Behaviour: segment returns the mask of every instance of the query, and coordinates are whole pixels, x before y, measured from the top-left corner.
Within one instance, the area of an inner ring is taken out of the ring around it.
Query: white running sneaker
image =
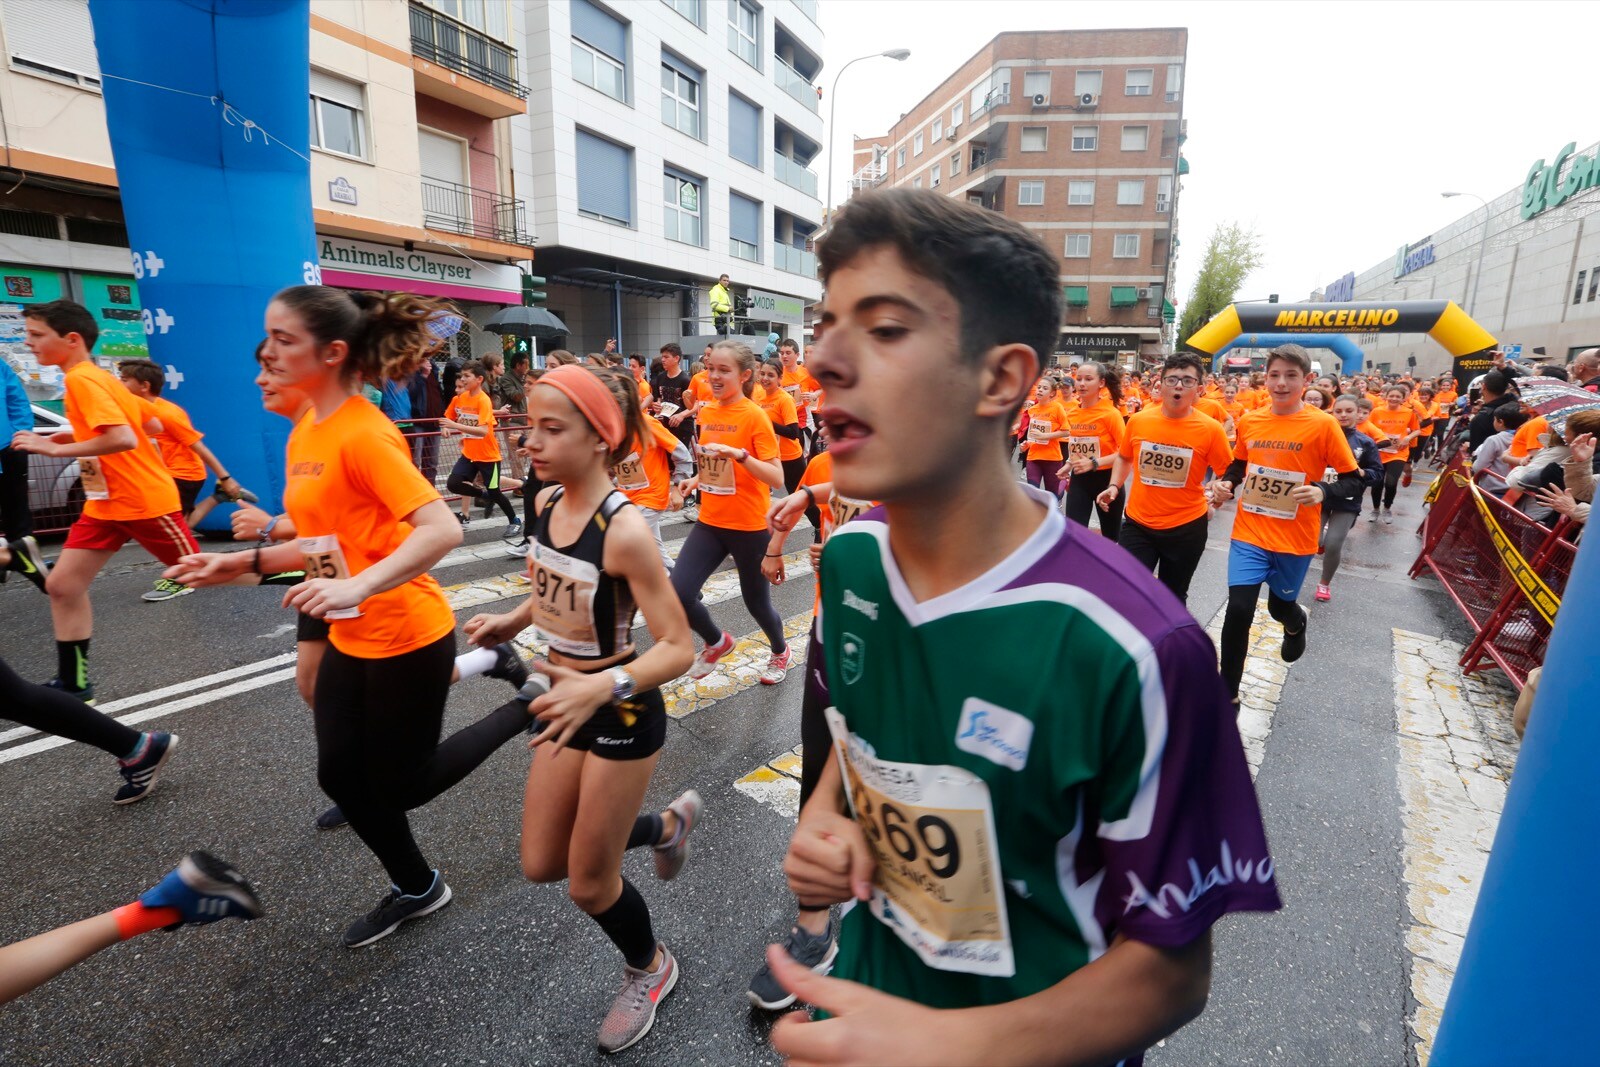
[[[696,680],[702,679],[714,671],[717,664],[734,646],[734,639],[729,632],[723,631],[721,638],[717,644],[704,647],[697,656],[688,673],[690,678]]]
[[[761,675],[759,680],[762,685],[777,685],[783,681],[789,668],[793,661],[793,649],[791,645],[781,654],[773,653],[770,658],[767,666]]]

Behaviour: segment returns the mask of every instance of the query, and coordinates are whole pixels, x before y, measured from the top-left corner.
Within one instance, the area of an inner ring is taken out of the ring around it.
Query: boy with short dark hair
[[[447,480],[447,488],[460,496],[499,507],[509,521],[503,536],[515,542],[522,537],[523,529],[501,487],[500,469],[501,451],[495,431],[496,424],[493,402],[483,388],[487,371],[481,362],[474,360],[464,364],[458,372],[458,395],[452,398],[440,423],[442,429],[460,434],[463,438],[461,452]]]
[[[1047,493],[1019,484],[1009,464],[1008,432],[1060,333],[1059,258],[1016,222],[929,191],[891,190],[852,200],[820,246],[826,297],[810,369],[827,393],[817,417],[828,430],[836,491],[885,505],[835,530],[822,551],[821,626],[835,750],[795,828],[784,870],[803,907],[863,901],[841,920],[835,978],[822,978],[774,947],[767,958],[779,983],[832,1016],[824,1022],[779,1021],[773,1047],[791,1059],[827,1063],[844,1054],[860,1062],[1110,1062],[1135,1056],[1199,1014],[1208,993],[1211,925],[1225,912],[1279,907],[1263,829],[1235,723],[1204,630],[1122,548],[1066,522]]]

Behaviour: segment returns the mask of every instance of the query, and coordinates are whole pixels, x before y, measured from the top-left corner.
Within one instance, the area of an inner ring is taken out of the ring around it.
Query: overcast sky
[[[1480,207],[1470,198],[1441,199],[1442,190],[1465,190],[1489,199],[1521,183],[1531,163],[1576,140],[1580,149],[1600,139],[1593,64],[1600,16],[1587,0],[1551,3],[1499,0],[1471,3],[1334,3],[1128,2],[1093,5],[1052,0],[823,0],[821,17],[826,36],[823,109],[825,119],[836,71],[856,56],[904,46],[913,53],[906,62],[875,58],[852,66],[838,89],[834,153],[835,203],[843,201],[853,135],[881,134],[992,37],[1002,31],[1126,27],[1185,27],[1190,31],[1183,111],[1190,136],[1183,150],[1191,166],[1179,206],[1181,248],[1173,297],[1187,299],[1208,237],[1219,222],[1240,221],[1261,235],[1266,265],[1245,283],[1239,298],[1303,299],[1315,288],[1392,256],[1397,247]]]

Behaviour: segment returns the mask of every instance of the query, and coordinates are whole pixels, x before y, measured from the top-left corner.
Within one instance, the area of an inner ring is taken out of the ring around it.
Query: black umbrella
[[[494,314],[481,328],[488,331],[531,339],[550,339],[570,332],[564,322],[551,312],[541,307],[507,306]]]

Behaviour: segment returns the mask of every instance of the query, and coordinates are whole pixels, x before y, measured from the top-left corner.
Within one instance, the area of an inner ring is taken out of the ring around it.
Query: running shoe
[[[160,602],[187,595],[193,592],[192,588],[166,578],[160,578],[155,580],[153,589],[142,594],[141,600],[148,602]]]
[[[524,539],[517,543],[508,545],[506,553],[509,557],[520,559],[526,559],[530,544],[529,540]]]
[[[1368,517],[1370,522],[1375,522],[1379,520],[1380,516],[1381,508],[1377,507],[1374,507]]]
[[[661,963],[655,971],[646,971],[625,964],[623,986],[601,1026],[597,1040],[602,1053],[616,1053],[640,1041],[651,1029],[660,1003],[676,986],[679,976],[679,969],[675,959],[665,945],[659,945]]]
[[[721,638],[716,645],[707,645],[698,654],[688,673],[689,677],[696,680],[701,679],[712,673],[720,659],[734,648],[734,639],[729,632],[723,630]]]
[[[492,668],[484,672],[486,676],[509,682],[514,689],[520,690],[529,679],[529,668],[515,648],[510,642],[504,642],[494,647],[496,662]]]
[[[21,574],[41,591],[45,591],[45,584],[49,567],[34,537],[27,534],[9,545],[12,557],[6,569]]]
[[[148,908],[165,907],[176,908],[182,916],[179,922],[166,928],[170,930],[189,924],[201,925],[232,917],[248,920],[260,917],[265,911],[254,889],[237,869],[206,852],[197,850],[189,854],[159,882],[140,897],[140,903]]]
[[[448,904],[453,894],[439,872],[434,870],[432,883],[425,893],[413,896],[402,895],[397,887],[391,886],[390,890],[373,910],[349,927],[343,936],[344,947],[353,949],[370,945],[387,936],[405,922],[431,914]]]
[[[1303,654],[1307,645],[1308,613],[1302,609],[1302,625],[1299,631],[1292,633],[1285,629],[1281,652],[1281,657],[1285,663],[1292,663],[1298,660]]]
[[[1400,483],[1401,487],[1408,487],[1412,484],[1413,478],[1411,470],[1407,469],[1403,474]]]
[[[1383,522],[1387,525],[1393,525],[1393,516],[1392,509],[1385,507],[1382,513]]]
[[[691,789],[684,792],[667,807],[678,818],[678,824],[673,836],[666,844],[654,846],[653,850],[656,872],[659,879],[665,881],[673,880],[685,865],[690,853],[689,836],[696,827],[703,809],[703,802],[697,791]]]
[[[468,515],[463,513],[458,512],[456,516],[461,526],[464,528],[468,525],[470,519]]]
[[[837,920],[830,914],[827,929],[820,935],[810,933],[797,925],[793,926],[783,945],[784,949],[793,960],[824,976],[831,970],[837,951]],[[751,981],[747,994],[752,1004],[764,1010],[777,1011],[790,1007],[797,1000],[796,995],[785,990],[772,974],[769,963],[764,962]]]
[[[1315,595],[1315,600],[1319,602],[1327,602],[1331,600],[1331,590],[1329,585],[1325,583],[1319,583]]]
[[[95,705],[95,691],[92,683],[80,689],[69,687],[58,677],[54,677],[42,684],[44,687],[56,690],[78,699],[87,705],[91,706]]]
[[[318,830],[331,830],[348,825],[348,821],[339,805],[333,805],[318,815],[315,820],[315,825]]]
[[[119,761],[119,772],[126,781],[114,796],[114,803],[121,805],[130,804],[143,799],[152,792],[159,774],[177,746],[179,737],[163,732],[147,732],[142,734],[132,756]]]
[[[759,679],[762,685],[776,685],[783,681],[789,668],[793,661],[793,649],[791,645],[781,654],[775,653],[771,655],[769,662]]]
[[[514,519],[509,522],[501,538],[509,544],[514,544],[525,540],[523,523],[519,520]]]

